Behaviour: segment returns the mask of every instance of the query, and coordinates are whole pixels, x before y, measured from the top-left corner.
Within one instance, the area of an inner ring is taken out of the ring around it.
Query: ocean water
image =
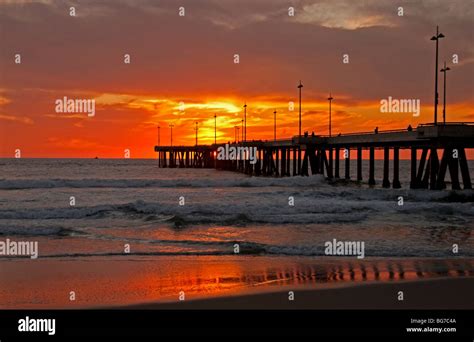
[[[354,183],[346,184],[328,184],[322,176],[278,178],[251,177],[241,174],[210,169],[159,169],[156,160],[16,159],[2,159],[0,165],[0,237],[5,238],[39,241],[39,256],[48,258],[124,255],[124,244],[130,244],[130,255],[142,256],[165,255],[233,255],[235,244],[239,244],[240,254],[275,256],[324,256],[324,243],[334,239],[346,241],[365,241],[365,257],[474,257],[474,240],[472,236],[474,225],[474,193],[470,191],[408,190],[409,161],[401,161],[401,174],[402,189],[382,189],[378,180],[379,187],[372,188]],[[461,248],[457,255],[453,255],[451,248],[456,242]],[[376,176],[381,176],[381,161],[377,161]],[[294,206],[289,205],[289,197],[294,197]],[[71,196],[75,201],[75,206],[70,206]],[[403,197],[403,205],[399,205],[399,196]],[[184,205],[180,205],[179,198],[184,198]]]
[[[401,161],[402,190],[380,188],[381,162],[376,163],[378,188],[352,182],[329,183],[321,176],[277,178],[251,177],[237,173],[207,169],[158,169],[156,160],[2,159],[0,163],[0,240],[37,241],[39,250],[39,258],[0,256],[0,308],[56,308],[109,307],[148,302],[176,301],[182,290],[188,299],[257,292],[280,291],[284,288],[342,286],[379,281],[413,280],[430,277],[462,277],[474,275],[474,220],[473,191],[408,190],[409,162]],[[354,256],[329,256],[325,254],[325,243],[332,240],[365,242],[365,259],[359,259]],[[457,255],[451,252],[454,243],[460,247]],[[71,290],[78,295],[76,300],[70,301]],[[289,197],[294,198],[294,206],[289,205]],[[401,195],[404,205],[398,204]]]

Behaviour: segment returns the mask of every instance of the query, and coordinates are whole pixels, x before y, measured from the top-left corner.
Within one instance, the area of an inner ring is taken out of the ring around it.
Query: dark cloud
[[[297,80],[303,79],[307,96],[316,96],[331,90],[336,93],[347,94],[356,99],[379,99],[387,96],[411,98],[421,98],[423,102],[431,100],[434,60],[434,43],[428,40],[436,27],[432,17],[438,17],[443,32],[447,37],[441,43],[441,60],[451,60],[452,54],[459,54],[461,64],[455,66],[449,76],[453,91],[450,95],[452,101],[465,101],[472,97],[474,58],[472,45],[473,23],[469,1],[402,2],[406,16],[398,18],[393,1],[365,2],[361,5],[346,1],[316,2],[295,1],[296,16],[290,19],[287,14],[288,1],[201,1],[183,1],[186,11],[186,17],[178,17],[178,3],[173,1],[106,1],[96,5],[94,1],[25,3],[21,5],[3,4],[1,17],[3,45],[1,52],[2,85],[7,88],[23,88],[87,89],[96,92],[116,92],[163,95],[220,93],[257,96],[263,93],[295,94]],[[350,22],[364,21],[365,17],[383,18],[366,27],[352,29]],[[20,67],[13,64],[14,53],[22,53],[23,63]],[[70,4],[75,6],[79,17],[71,18],[68,14]],[[123,65],[124,53],[131,53],[132,65]],[[240,54],[240,65],[233,64],[234,53]],[[350,64],[342,64],[342,56],[349,53]],[[341,23],[333,28],[332,22]]]

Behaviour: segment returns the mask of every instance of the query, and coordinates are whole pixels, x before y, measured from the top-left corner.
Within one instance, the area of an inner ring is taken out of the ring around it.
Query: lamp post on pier
[[[158,132],[158,146],[160,146],[160,127],[158,124],[157,128]]]
[[[273,113],[274,113],[274,140],[276,143],[276,115],[277,111],[275,109]]]
[[[301,137],[302,125],[302,117],[301,110],[302,110],[301,106],[302,98],[301,100],[302,94],[302,90],[303,86],[300,79],[300,82],[297,88],[299,89],[299,137]]]
[[[215,123],[215,127],[214,134],[215,132],[214,137],[215,139],[214,144],[216,144],[217,130],[217,116],[215,113],[214,118]]]
[[[244,126],[243,130],[244,128],[243,135],[243,141],[245,142],[247,138],[246,125],[247,127],[246,122],[246,118],[247,104],[245,103],[243,107],[244,107]]]
[[[439,51],[438,47],[439,43],[439,39],[446,37],[441,33],[439,33],[439,28],[437,25],[436,31],[436,35],[429,40],[436,41],[436,50],[435,55],[436,53],[435,62],[435,88],[434,93],[435,91],[434,108],[434,125],[437,125],[437,116],[438,96],[438,51]]]
[[[196,142],[195,143],[197,147],[198,145],[198,123],[196,120],[195,125],[196,125],[195,128],[196,134],[195,138]]]
[[[170,145],[172,148],[173,144],[173,130],[174,124],[170,124],[169,126],[171,131],[170,134]]]
[[[330,93],[328,98],[327,99],[329,102],[329,137],[333,136],[332,135],[332,116],[331,107],[333,98]]]
[[[441,69],[440,72],[443,72],[444,80],[444,84],[443,89],[444,87],[443,98],[443,123],[445,126],[446,122],[446,75],[448,70],[449,72],[450,68],[446,66],[446,62],[444,62],[444,68]]]

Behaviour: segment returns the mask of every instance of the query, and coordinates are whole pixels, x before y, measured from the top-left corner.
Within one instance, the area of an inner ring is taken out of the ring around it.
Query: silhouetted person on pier
[[[413,129],[411,125],[412,124],[410,124],[407,129],[410,133]]]
[[[315,137],[315,134],[313,130],[312,133],[312,137]]]
[[[306,130],[304,133],[304,137],[308,137],[308,133]]]
[[[339,133],[338,135],[340,138],[341,134],[341,133]]]
[[[378,128],[377,126],[374,130],[374,133],[377,134],[378,134]]]

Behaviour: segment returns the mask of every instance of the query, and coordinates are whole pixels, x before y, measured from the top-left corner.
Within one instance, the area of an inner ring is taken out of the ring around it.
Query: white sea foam
[[[60,188],[145,188],[154,187],[177,188],[185,187],[196,188],[205,188],[212,187],[216,188],[235,187],[256,187],[279,186],[287,187],[310,186],[320,185],[324,183],[324,179],[321,175],[311,177],[272,178],[258,177],[250,177],[231,179],[210,178],[206,179],[201,178],[197,179],[159,179],[155,180],[151,179],[93,179],[89,178],[85,179],[18,179],[8,180],[4,179],[0,180],[0,189],[10,190],[15,189],[37,189]]]

